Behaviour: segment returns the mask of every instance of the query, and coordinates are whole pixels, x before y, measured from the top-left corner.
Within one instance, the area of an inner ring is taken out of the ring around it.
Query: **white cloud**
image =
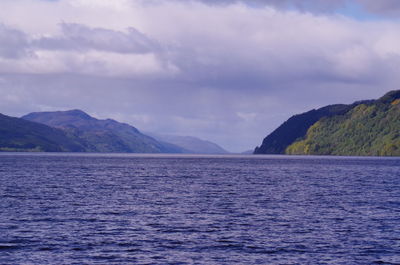
[[[180,71],[172,65],[163,66],[156,56],[152,54],[122,54],[110,52],[93,51],[82,53],[74,51],[36,51],[35,56],[31,56],[22,60],[0,59],[0,71],[4,73],[44,74],[49,74],[53,73],[62,74],[62,73],[69,74],[84,74],[96,76],[108,76],[113,77],[118,76],[125,77],[146,76],[148,75],[153,77],[173,75]]]

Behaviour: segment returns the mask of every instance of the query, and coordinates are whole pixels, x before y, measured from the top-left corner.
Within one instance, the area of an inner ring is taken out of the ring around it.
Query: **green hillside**
[[[311,115],[313,111],[294,116],[272,133],[264,139],[263,144],[258,148],[256,148],[255,153],[277,153],[305,155],[350,155],[373,156],[400,156],[400,90],[390,92],[378,100],[361,101],[350,105],[335,105],[341,107],[340,111],[333,111],[322,113],[323,108],[316,110],[320,115]],[[274,149],[278,142],[280,149]]]
[[[256,148],[254,152],[256,154],[284,154],[287,147],[298,139],[304,137],[306,134],[308,129],[316,122],[322,118],[345,113],[351,109],[353,105],[347,105],[340,104],[336,105],[332,105],[321,108],[316,110],[314,109],[303,114],[295,115],[285,122],[263,140],[262,146]]]
[[[340,115],[322,119],[317,122],[308,129],[305,139],[298,141],[290,145],[286,150],[286,154],[331,155],[349,155],[372,156],[400,156],[400,99],[396,98],[397,93],[393,93],[392,98],[388,95],[372,104],[360,104],[344,115]]]

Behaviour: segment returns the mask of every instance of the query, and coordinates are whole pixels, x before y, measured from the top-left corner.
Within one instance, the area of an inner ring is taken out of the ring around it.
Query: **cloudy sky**
[[[216,142],[230,151],[244,151],[260,144],[263,138],[291,115],[334,103],[349,103],[361,99],[377,98],[389,90],[400,89],[400,0],[247,0],[242,2],[227,0],[46,0],[0,0],[0,113],[12,116],[19,116],[35,111],[81,109],[98,118],[110,118],[129,123],[142,131],[195,136]]]

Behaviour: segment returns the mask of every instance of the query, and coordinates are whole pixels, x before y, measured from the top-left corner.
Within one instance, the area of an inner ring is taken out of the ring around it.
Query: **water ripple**
[[[238,156],[154,156],[124,155],[0,154],[0,206],[0,264],[231,264],[400,264],[400,158],[357,158]]]

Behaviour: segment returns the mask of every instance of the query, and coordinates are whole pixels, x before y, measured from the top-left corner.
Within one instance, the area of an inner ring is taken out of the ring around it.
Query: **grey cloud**
[[[28,37],[24,32],[14,29],[7,27],[0,23],[0,57],[11,59],[15,59],[23,57],[29,54],[29,49],[30,43]]]
[[[333,12],[352,4],[358,5],[367,12],[374,14],[386,16],[400,16],[400,1],[396,0],[194,0],[209,4],[214,4],[218,5],[220,4],[243,3],[252,6],[263,6],[267,5],[284,9],[295,9],[303,11],[320,12]]]
[[[269,5],[281,8],[288,8],[304,10],[319,11],[329,11],[341,7],[348,0],[197,0],[209,4],[220,4],[239,3],[239,2],[254,6]]]
[[[103,28],[91,28],[81,24],[71,23],[61,23],[62,36],[56,37],[48,37],[39,39],[35,41],[35,45],[39,48],[51,50],[78,50],[82,51],[89,50],[95,50],[108,51],[120,53],[136,53],[140,54],[154,52],[159,50],[159,44],[134,28],[132,27],[127,30],[127,33]]]
[[[375,14],[379,14],[383,15],[392,16],[397,17],[395,16],[400,16],[400,1],[396,0],[358,0],[359,4],[363,6],[370,12]]]
[[[387,63],[394,58],[386,59],[379,58],[373,53],[366,55],[365,61],[367,65],[359,71],[356,70],[357,66],[346,69],[338,62],[332,61],[341,51],[335,53],[332,48],[330,55],[320,51],[309,49],[294,42],[290,47],[290,51],[284,47],[274,46],[269,50],[258,49],[257,57],[248,56],[249,47],[243,50],[222,44],[218,47],[214,47],[214,53],[200,53],[194,49],[182,51],[169,59],[183,71],[182,75],[180,80],[189,84],[206,87],[212,87],[222,90],[230,91],[235,90],[258,90],[271,92],[280,90],[289,91],[303,83],[308,83],[312,86],[320,82],[329,83],[347,84],[362,83],[374,83],[382,79],[397,63]],[[197,58],[212,56],[217,61],[210,64]],[[355,60],[349,57],[349,61]]]

